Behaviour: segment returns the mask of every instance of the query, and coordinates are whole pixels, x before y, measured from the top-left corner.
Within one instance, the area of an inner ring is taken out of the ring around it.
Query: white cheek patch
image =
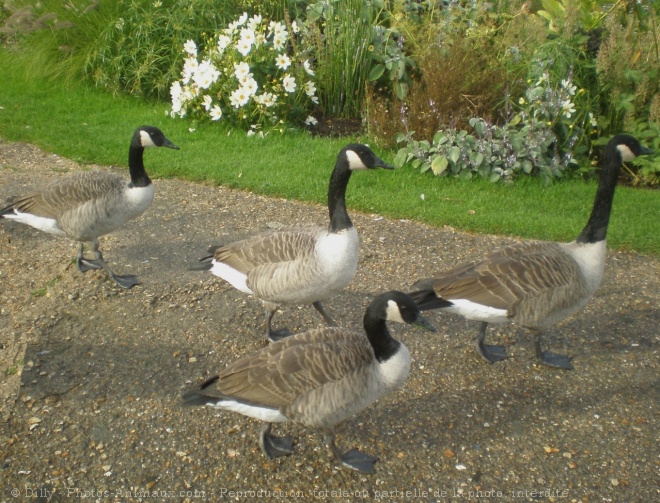
[[[349,165],[349,170],[359,170],[368,169],[363,162],[359,155],[355,152],[351,150],[347,150],[346,155]]]
[[[146,131],[145,131],[140,130],[140,139],[142,147],[156,147],[156,146],[151,137]]]
[[[398,304],[394,300],[389,300],[387,305],[386,314],[386,321],[393,321],[401,323],[405,323],[402,317]]]
[[[634,160],[636,156],[635,155],[626,144],[621,144],[617,146],[617,150],[618,150],[624,162],[628,162]]]

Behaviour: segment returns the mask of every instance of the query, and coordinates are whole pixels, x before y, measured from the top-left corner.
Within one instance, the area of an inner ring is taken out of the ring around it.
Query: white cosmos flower
[[[247,26],[250,30],[256,31],[258,27],[262,22],[263,19],[261,15],[255,15],[248,21]]]
[[[570,118],[572,114],[576,112],[576,110],[574,104],[569,100],[567,100],[562,102],[562,109],[563,113],[566,118]]]
[[[275,103],[275,98],[273,94],[267,92],[260,95],[256,96],[255,96],[254,100],[258,103],[263,105],[268,108],[274,105]]]
[[[212,120],[215,121],[219,120],[222,116],[222,112],[221,108],[217,105],[214,105],[209,114]]]
[[[249,96],[253,95],[257,92],[258,88],[258,84],[255,79],[254,79],[250,76],[243,81],[241,81],[242,86],[245,91],[248,92]]]
[[[296,34],[299,32],[299,28],[296,21],[292,21],[291,25],[293,33]]]
[[[230,101],[231,105],[235,108],[239,108],[245,105],[249,100],[249,94],[242,86],[231,93],[230,97]]]
[[[236,23],[237,23],[237,26],[242,26],[248,20],[248,16],[247,12],[244,12],[239,18]]]
[[[276,59],[276,66],[281,69],[285,70],[291,65],[291,61],[287,55],[285,54],[280,54]]]
[[[187,40],[185,44],[184,43],[184,48],[185,52],[191,55],[196,57],[197,55],[197,48],[196,43],[192,40]]]
[[[287,39],[287,35],[288,35],[286,31],[285,31],[281,33],[276,33],[273,38],[273,48],[278,51],[281,51],[284,47],[286,43]]]
[[[247,41],[252,45],[255,41],[255,32],[252,30],[248,28],[242,28],[240,32],[240,39],[246,41]]]
[[[183,83],[186,84],[190,82],[190,80],[195,73],[199,65],[198,60],[194,57],[184,59],[184,66],[182,71]]]
[[[284,23],[277,21],[271,21],[269,24],[269,30],[270,30],[272,34],[277,34],[286,31],[286,27]]]
[[[317,96],[313,96],[312,98],[311,96],[311,101],[316,104],[318,105],[319,104],[319,100]]]
[[[288,74],[286,74],[282,80],[283,85],[285,90],[287,93],[291,93],[295,92],[297,85],[294,77]]]
[[[250,72],[250,68],[249,64],[245,62],[240,62],[242,63],[234,63],[234,74],[236,78],[240,80],[241,79],[249,75],[251,75]]]
[[[218,78],[221,73],[217,70],[209,59],[208,59],[201,62],[195,72],[193,76],[193,81],[199,88],[204,89],[208,89]]]
[[[305,85],[305,92],[309,97],[314,96],[316,89],[313,81],[308,81]]]
[[[574,96],[577,88],[575,85],[572,85],[571,81],[567,79],[565,79],[561,81],[561,85],[568,91],[569,95]]]
[[[240,39],[236,45],[236,49],[245,57],[250,53],[252,46],[252,42],[247,40],[241,39]]]
[[[305,70],[308,75],[313,76],[315,75],[314,71],[311,68],[311,66],[308,60],[305,60],[303,64],[303,66]]]
[[[310,125],[315,125],[318,123],[317,119],[312,116],[308,116],[306,120],[305,119],[305,124]]]
[[[222,54],[229,45],[231,43],[231,39],[229,36],[220,34],[222,35],[219,35],[217,45],[218,51]]]
[[[210,109],[212,104],[212,100],[211,96],[207,95],[205,95],[202,100],[202,105],[208,112]]]

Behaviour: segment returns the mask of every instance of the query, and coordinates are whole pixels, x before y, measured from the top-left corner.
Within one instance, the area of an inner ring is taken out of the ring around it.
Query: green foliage
[[[269,20],[257,15],[248,18],[246,12],[226,28],[209,38],[200,57],[194,40],[187,41],[183,48],[186,53],[181,80],[175,81],[170,90],[172,101],[171,116],[190,116],[197,119],[223,120],[247,130],[252,134],[284,129],[288,125],[302,125],[305,120],[309,124],[317,122],[309,113],[313,106],[318,102],[313,71],[307,54],[297,49],[305,44],[304,39],[296,40],[302,35],[296,21],[289,24]]]
[[[319,98],[324,114],[329,116],[352,118],[360,116],[364,97],[366,83],[370,69],[369,63],[370,55],[369,51],[372,35],[372,27],[376,19],[378,11],[377,2],[360,0],[324,0],[308,5],[306,26],[310,33],[309,39],[313,46],[313,51],[316,61],[319,89]]]
[[[560,82],[552,82],[546,67],[553,62],[538,61],[535,65],[538,75],[531,81],[524,98],[520,98],[518,112],[503,126],[472,117],[469,122],[474,134],[450,128],[439,131],[435,134],[432,142],[412,140],[412,135],[398,134],[395,140],[406,145],[398,151],[394,164],[400,167],[408,163],[422,172],[430,170],[437,176],[454,175],[466,181],[476,174],[493,182],[511,179],[521,174],[539,175],[547,184],[554,178],[560,177],[568,166],[575,163],[572,149],[583,131],[581,117],[576,112],[574,101],[577,93],[570,76]]]

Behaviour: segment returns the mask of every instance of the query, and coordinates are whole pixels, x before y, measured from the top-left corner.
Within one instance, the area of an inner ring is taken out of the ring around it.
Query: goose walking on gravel
[[[585,306],[600,284],[605,268],[606,236],[616,184],[622,163],[633,160],[636,156],[654,153],[632,136],[621,134],[612,138],[606,146],[602,171],[591,215],[585,227],[575,241],[568,243],[544,242],[529,242],[517,244],[488,255],[481,260],[463,265],[412,285],[415,292],[411,294],[422,310],[438,309],[482,322],[475,343],[480,355],[491,363],[504,359],[508,356],[503,346],[486,346],[484,342],[488,323],[515,322],[533,335],[537,361],[546,365],[564,369],[573,369],[568,356],[546,352],[541,349],[541,334],[544,329],[558,323]]]
[[[376,458],[353,449],[342,454],[335,444],[334,428],[338,424],[364,409],[387,393],[401,386],[409,373],[410,355],[405,345],[393,338],[386,327],[387,320],[419,325],[432,330],[411,298],[402,292],[391,291],[379,296],[370,303],[364,316],[364,333],[333,327],[323,327],[280,340],[234,362],[218,375],[209,379],[198,389],[186,392],[183,396],[184,405],[203,405],[236,412],[267,422],[261,430],[260,447],[268,459],[294,453],[292,437],[277,438],[270,435],[272,423],[294,421],[321,431],[336,461],[346,467],[366,473],[373,473]]]
[[[251,294],[262,301],[266,310],[266,336],[269,341],[274,341],[291,334],[287,329],[272,331],[271,322],[279,304],[312,304],[330,327],[336,324],[325,310],[321,301],[344,289],[352,279],[357,269],[359,256],[359,238],[347,212],[345,200],[346,188],[353,171],[377,168],[394,169],[378,157],[370,148],[361,144],[349,144],[339,152],[329,183],[328,200],[330,226],[300,225],[264,232],[243,240],[212,249],[212,255],[203,258],[193,269],[209,270],[243,293]]]
[[[119,228],[128,221],[141,215],[150,205],[154,196],[154,186],[146,172],[143,162],[143,150],[148,147],[166,147],[179,150],[157,127],[143,126],[135,130],[129,149],[129,166],[130,180],[109,172],[97,171],[78,173],[53,182],[40,191],[16,199],[8,206],[0,210],[0,216],[22,223],[51,234],[68,237],[81,243],[76,260],[77,268],[82,272],[103,268],[120,287],[129,288],[139,283],[135,275],[119,276],[114,274],[107,265],[99,248],[98,238]],[[90,243],[95,259],[85,258],[83,254],[85,241]]]

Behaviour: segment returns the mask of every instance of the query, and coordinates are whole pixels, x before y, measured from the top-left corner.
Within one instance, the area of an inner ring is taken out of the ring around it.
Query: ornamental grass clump
[[[275,21],[268,21],[257,15],[248,18],[247,12],[209,40],[199,55],[196,42],[188,40],[183,48],[186,54],[180,80],[173,82],[170,91],[172,103],[171,117],[190,117],[197,120],[223,121],[248,131],[250,135],[256,133],[263,134],[273,130],[282,132],[289,126],[313,125],[317,120],[309,113],[318,103],[313,69],[304,51],[297,51],[297,37],[302,36],[295,21],[289,24]]]

